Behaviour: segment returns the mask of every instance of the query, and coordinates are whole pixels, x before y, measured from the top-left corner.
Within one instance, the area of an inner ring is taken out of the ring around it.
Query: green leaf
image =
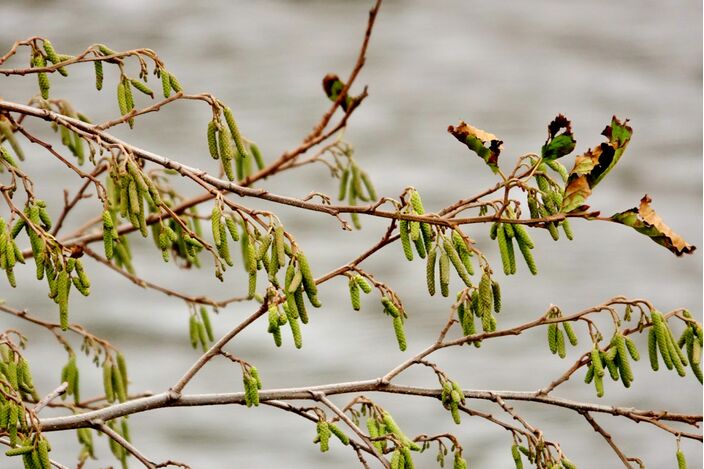
[[[576,143],[572,133],[571,123],[564,115],[560,114],[548,125],[548,138],[542,148],[541,153],[542,158],[546,160],[554,160],[562,157],[570,153],[574,150]]]

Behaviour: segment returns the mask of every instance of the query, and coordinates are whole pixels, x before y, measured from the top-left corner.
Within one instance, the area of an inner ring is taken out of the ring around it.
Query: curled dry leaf
[[[611,125],[607,126],[602,133],[610,141],[602,143],[593,149],[588,150],[585,154],[577,157],[573,168],[569,176],[563,199],[562,212],[567,213],[579,208],[584,209],[588,207],[582,207],[587,198],[591,195],[593,188],[603,179],[619,160],[629,142],[632,135],[632,128],[627,125],[628,120],[621,122],[613,115]]]
[[[687,243],[682,237],[672,231],[670,227],[666,225],[653,209],[650,205],[651,199],[646,195],[641,199],[639,207],[615,214],[610,218],[614,221],[631,227],[640,233],[650,237],[654,241],[679,256],[692,253],[696,247]]]
[[[456,127],[449,125],[448,132],[450,133],[461,142],[467,145],[467,147],[481,157],[492,170],[494,173],[498,173],[498,157],[503,148],[503,141],[499,140],[495,135],[474,127],[462,121]]]

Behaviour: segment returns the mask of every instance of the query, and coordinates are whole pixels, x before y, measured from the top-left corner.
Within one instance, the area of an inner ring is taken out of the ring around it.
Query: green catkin
[[[511,261],[509,249],[509,244],[511,241],[507,239],[504,228],[504,224],[496,224],[497,227],[496,232],[496,237],[498,244],[499,249],[502,262],[503,268],[505,275],[511,275]]]
[[[214,335],[209,315],[206,308],[202,306],[199,311],[200,313],[201,321],[204,326],[207,337],[210,342],[214,341]]]
[[[615,342],[617,353],[618,361],[617,361],[621,378],[623,383],[626,388],[630,387],[630,384],[633,380],[633,375],[629,360],[629,354],[625,339],[625,337],[621,334],[617,334],[615,337]]]
[[[213,119],[208,123],[207,130],[207,140],[209,152],[213,159],[220,159],[217,137],[217,122]]]
[[[189,317],[189,337],[192,348],[195,349],[197,348],[199,340],[198,335],[198,325],[196,317],[192,313]]]
[[[59,306],[60,320],[61,330],[66,331],[69,325],[68,318],[68,296],[70,287],[69,274],[65,269],[59,272],[57,280],[57,296],[56,300]]]
[[[115,396],[112,381],[112,366],[107,360],[103,365],[102,369],[103,375],[103,383],[105,394],[106,401],[110,403],[114,402]]]
[[[620,377],[620,372],[619,374],[620,365],[618,364],[617,347],[615,341],[616,340],[612,340],[610,349],[608,353],[600,352],[600,356],[603,362],[608,370],[611,377],[613,381],[618,381]],[[627,379],[627,377],[623,379]]]
[[[421,259],[424,259],[426,256],[426,251],[424,239],[423,237],[419,235],[413,242],[416,249],[416,251]]]
[[[306,257],[302,251],[299,251],[297,255],[299,268],[303,277],[302,281],[305,292],[309,300],[314,307],[320,307],[320,303],[317,298],[317,287]]]
[[[252,143],[250,143],[249,147],[252,154],[254,158],[256,165],[259,170],[262,170],[265,166],[264,160],[260,150],[256,144]]]
[[[661,313],[654,311],[651,314],[651,319],[653,323],[657,345],[664,362],[667,369],[673,369],[673,360],[670,355],[669,344],[668,345],[669,339],[667,332],[667,326],[664,322]]]
[[[516,241],[530,272],[534,275],[538,273],[536,264],[531,251],[531,244],[527,244],[527,240],[530,240],[530,238],[525,238],[521,235],[515,237]],[[521,225],[516,225],[517,227]],[[527,233],[524,234],[527,236]]]
[[[577,466],[568,459],[566,458],[562,458],[560,462],[564,468],[565,469],[577,469]]]
[[[354,279],[365,294],[369,294],[372,290],[372,286],[367,282],[365,278],[360,275],[355,275]]]
[[[674,367],[678,374],[682,377],[686,376],[686,371],[684,367],[687,363],[686,364],[686,359],[681,349],[677,347],[676,342],[669,327],[663,319],[664,326],[666,330],[667,345],[669,349],[670,356]]]
[[[129,112],[126,95],[125,86],[124,81],[119,81],[117,88],[117,98],[120,114],[123,115],[127,114]]]
[[[633,340],[626,336],[625,340],[625,344],[631,357],[634,361],[639,361],[640,359],[640,355],[636,346]]]
[[[399,315],[393,318],[393,324],[394,330],[399,348],[401,351],[405,351],[407,346],[403,323]]]
[[[655,371],[658,371],[659,367],[659,362],[657,348],[657,340],[654,326],[651,326],[648,331],[648,351],[651,368]]]
[[[523,465],[521,457],[521,454],[518,448],[518,445],[514,444],[513,444],[511,448],[511,451],[514,462],[516,469],[523,469]]]
[[[374,201],[378,199],[376,191],[374,186],[368,174],[364,171],[360,171],[360,177],[368,195],[368,200]]]
[[[590,364],[587,369],[587,371],[585,375],[584,382],[587,384],[591,383],[594,377],[594,366]]]
[[[103,62],[99,60],[94,61],[95,81],[95,86],[98,91],[102,90],[104,77],[103,66]]]
[[[274,246],[276,250],[277,258],[279,267],[284,267],[286,262],[285,247],[285,239],[283,227],[281,225],[277,225],[274,230]]]
[[[351,302],[352,306],[355,311],[360,311],[361,307],[360,288],[358,284],[355,280],[355,278],[350,278],[348,284]]]
[[[319,440],[320,448],[320,452],[327,452],[329,449],[329,439],[331,435],[331,432],[329,428],[328,422],[323,420],[319,420],[316,427],[317,432],[317,436]]]
[[[302,286],[295,291],[294,296],[297,311],[302,323],[307,324],[309,320],[308,316],[307,311],[303,297],[304,297],[304,290]]]
[[[338,196],[338,200],[343,201],[347,193],[348,182],[350,176],[350,172],[349,168],[345,168],[342,173],[340,178],[340,182]]]
[[[350,441],[349,438],[340,428],[335,425],[331,423],[329,423],[328,427],[332,434],[336,436],[340,441],[343,445],[348,446]]]
[[[562,227],[565,234],[568,239],[569,240],[573,240],[574,236],[569,223],[569,220],[565,219],[561,224]]]
[[[222,128],[218,134],[218,139],[219,153],[221,157],[223,169],[229,180],[234,180],[235,178],[232,167],[232,161],[235,157],[234,151],[231,144],[231,134],[227,128]]]
[[[566,351],[564,335],[562,331],[556,326],[556,337],[557,353],[560,358],[565,358],[566,354]]]
[[[230,107],[224,107],[223,112],[228,126],[238,152],[245,159],[249,157],[245,147],[239,130]]]
[[[154,94],[152,90],[143,82],[139,80],[135,79],[130,79],[132,80],[129,80],[131,85],[140,92],[153,98]]]
[[[405,256],[408,261],[413,261],[413,253],[410,240],[409,233],[409,222],[403,219],[399,221],[399,232],[403,250]]]
[[[180,83],[177,79],[173,74],[169,73],[169,82],[172,89],[177,93],[182,91],[183,89]]]
[[[478,287],[478,314],[483,318],[491,315],[493,300],[493,295],[491,285],[491,279],[487,273],[485,272],[482,277]]]
[[[44,99],[49,99],[50,82],[48,76],[46,72],[40,72],[37,74],[38,78],[38,83],[43,100]],[[34,67],[42,68],[46,66],[46,62],[43,55],[38,53],[34,59]]]
[[[493,300],[494,312],[498,314],[501,310],[501,291],[499,283],[495,281],[491,281],[491,285]]]
[[[128,380],[128,375],[127,370],[126,361],[122,353],[118,352],[116,357],[117,359],[117,363],[118,369],[121,375],[124,385],[127,386],[129,381]]]
[[[122,380],[122,376],[119,369],[115,366],[111,366],[112,376],[112,380],[114,392],[117,399],[120,403],[126,402],[127,398],[126,388],[125,384]]]
[[[171,83],[170,76],[169,72],[164,69],[160,69],[160,74],[162,85],[162,90],[164,98],[169,98],[171,93],[172,88]]]
[[[567,336],[569,341],[572,346],[577,346],[578,344],[578,339],[575,333],[571,323],[567,321],[563,321],[562,324],[564,330]]]
[[[399,310],[390,298],[389,298],[385,296],[381,298],[381,302],[386,312],[393,317],[400,317],[401,315],[400,311]]]
[[[232,216],[226,216],[225,219],[226,225],[231,237],[235,242],[239,241],[239,233],[237,228],[237,224]]]
[[[421,239],[420,225],[418,222],[414,221],[409,221],[408,223],[410,240],[411,239],[414,243],[415,242]]]
[[[427,288],[430,295],[433,296],[436,291],[435,268],[437,254],[437,250],[433,247],[428,253],[426,268],[426,274]]]
[[[676,457],[678,465],[678,469],[687,469],[687,464],[686,462],[684,453],[680,450],[678,449],[676,453]]]
[[[452,241],[446,237],[444,237],[443,242],[443,246],[451,262],[457,273],[467,287],[473,286],[471,280],[454,246]]]
[[[557,353],[557,331],[558,331],[556,323],[552,323],[548,325],[547,334],[549,348],[552,354]]]
[[[213,208],[211,214],[211,228],[214,241],[216,246],[220,246],[223,240],[221,236],[221,227],[222,229],[221,219],[222,213],[219,206],[216,204]]]
[[[443,297],[447,297],[449,294],[449,265],[450,261],[447,253],[445,250],[441,250],[439,262],[439,271],[440,279],[441,293]]]
[[[32,452],[35,450],[34,446],[29,445],[31,446],[21,446],[7,450],[4,454],[9,457],[27,454]]]
[[[604,388],[603,377],[599,376],[595,374],[594,379],[595,388],[597,392],[597,397],[603,397],[604,393]]]
[[[296,348],[300,349],[302,346],[302,338],[300,326],[298,319],[294,313],[285,303],[283,307],[285,313],[288,320],[289,325],[291,329],[294,342]]]
[[[603,366],[599,352],[599,348],[595,345],[591,352],[591,363],[594,368],[594,372],[597,377],[602,378],[605,374]]]

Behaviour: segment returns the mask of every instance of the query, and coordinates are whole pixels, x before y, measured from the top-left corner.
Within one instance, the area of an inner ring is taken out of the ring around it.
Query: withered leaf
[[[573,168],[568,179],[563,200],[562,211],[566,213],[582,207],[587,198],[591,195],[593,188],[603,179],[619,160],[629,142],[632,135],[632,128],[627,125],[628,120],[621,122],[613,115],[611,125],[606,127],[602,133],[609,140],[577,157]]]
[[[570,153],[574,150],[576,143],[572,132],[571,123],[564,115],[560,114],[548,125],[548,137],[541,150],[541,155],[544,160],[552,160],[560,158]]]
[[[672,231],[670,227],[666,225],[653,209],[650,205],[651,199],[646,195],[641,199],[639,207],[615,214],[610,219],[614,221],[631,227],[640,233],[650,237],[655,242],[665,247],[678,256],[685,254],[690,254],[697,248],[689,244],[680,236]]]
[[[503,148],[503,142],[494,135],[465,123],[461,120],[457,127],[449,126],[447,131],[464,144],[471,150],[481,157],[492,170],[494,173],[498,173],[498,158],[500,153]]]

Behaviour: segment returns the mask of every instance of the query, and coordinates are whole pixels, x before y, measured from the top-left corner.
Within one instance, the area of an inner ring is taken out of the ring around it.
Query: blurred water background
[[[621,1],[563,2],[552,0],[505,2],[398,0],[384,3],[371,43],[368,61],[355,90],[368,83],[370,96],[353,117],[346,137],[383,195],[396,196],[409,184],[419,189],[428,210],[437,210],[494,182],[488,169],[445,131],[461,118],[504,139],[504,165],[523,153],[540,149],[550,120],[559,112],[573,119],[579,152],[597,144],[612,115],[630,118],[635,134],[619,166],[597,189],[589,204],[606,215],[632,207],[648,192],[659,214],[691,243],[702,246],[702,2]],[[328,71],[346,76],[354,60],[365,24],[370,1],[108,1],[0,1],[0,49],[5,50],[16,40],[34,35],[48,36],[60,52],[74,53],[100,41],[119,51],[146,46],[156,50],[189,92],[210,91],[233,107],[243,132],[271,159],[296,145],[328,106],[319,82]],[[314,311],[310,325],[304,329],[304,349],[296,351],[286,336],[283,348],[275,349],[261,321],[233,342],[229,350],[259,366],[266,387],[289,387],[377,377],[432,341],[446,318],[450,301],[426,296],[423,262],[406,263],[394,244],[363,266],[396,289],[407,305],[409,351],[404,354],[397,349],[389,321],[382,316],[376,297],[365,298],[360,314],[350,311],[344,280],[332,280],[321,289],[324,309]],[[648,298],[663,311],[684,305],[702,319],[702,251],[681,259],[629,229],[615,224],[572,222],[576,240],[553,243],[546,233],[535,233],[540,276],[531,278],[519,261],[519,276],[499,277],[505,294],[500,328],[536,318],[553,302],[569,313],[621,294]],[[333,442],[331,453],[319,455],[312,426],[301,418],[263,406],[255,410],[237,407],[165,410],[131,416],[133,442],[153,460],[182,460],[195,468],[272,467],[356,467],[353,453]],[[86,261],[94,286],[90,298],[72,297],[72,318],[124,350],[131,366],[132,391],[161,391],[176,380],[198,355],[188,347],[186,305],[151,291],[140,291],[102,266]],[[549,354],[542,329],[515,338],[489,341],[480,349],[454,349],[433,358],[467,388],[535,390],[560,375],[588,345],[584,341],[563,360]],[[511,467],[510,435],[480,420],[467,417],[459,428],[434,400],[372,395],[391,410],[408,433],[456,432],[473,467]],[[210,110],[193,103],[180,103],[138,121],[136,130],[117,129],[113,132],[142,147],[205,169],[216,168],[207,156],[204,132]],[[322,274],[357,255],[382,235],[385,222],[365,219],[363,232],[342,232],[332,216],[281,209],[282,220],[307,251],[315,273]],[[615,454],[579,415],[565,411],[516,402],[516,408],[550,440],[558,440],[572,460],[584,468],[619,467]],[[631,390],[609,380],[604,404],[701,412],[702,387],[690,373],[684,380],[669,372],[654,373],[640,361]],[[214,282],[210,271],[184,272],[162,263],[150,240],[136,240],[140,276],[186,292],[222,298],[246,291],[241,272],[227,272],[225,284]],[[53,77],[52,96],[70,98],[78,109],[98,122],[116,116],[116,71],[107,66],[104,91],[94,91],[92,66],[72,67],[70,78]],[[628,455],[639,456],[652,468],[675,467],[675,439],[653,427],[599,415],[595,416]],[[53,389],[60,378],[40,371],[59,368],[66,358],[50,335],[2,316],[1,328],[22,326],[31,340],[27,352],[43,393]],[[37,192],[58,212],[62,189],[76,181],[44,152],[32,150],[24,168],[38,180]],[[41,317],[54,320],[57,312],[30,268],[21,269],[17,291],[0,284],[0,297]],[[301,197],[316,189],[335,194],[337,188],[321,165],[277,176],[259,185],[278,193]],[[239,368],[218,360],[187,388],[192,392],[238,391],[242,386]],[[34,79],[3,78],[0,96],[24,102],[37,91]],[[597,403],[593,387],[582,384],[582,371],[554,394]],[[51,434],[55,459],[68,464],[77,454],[74,435]],[[254,307],[234,304],[214,319],[217,332],[224,333]],[[468,229],[496,266],[501,262],[485,226]],[[83,359],[83,396],[98,394],[98,373]],[[435,381],[427,369],[407,372],[397,381],[431,386]],[[682,441],[691,467],[702,466],[700,444]],[[69,220],[75,227],[98,208],[91,200]],[[417,467],[431,467],[433,452],[418,459]],[[502,415],[497,408],[481,401],[470,405]],[[31,129],[49,135],[40,122],[27,122]],[[104,458],[110,453],[103,439],[99,451]],[[274,205],[253,202],[254,206],[278,210]],[[635,340],[645,350],[644,336]]]

